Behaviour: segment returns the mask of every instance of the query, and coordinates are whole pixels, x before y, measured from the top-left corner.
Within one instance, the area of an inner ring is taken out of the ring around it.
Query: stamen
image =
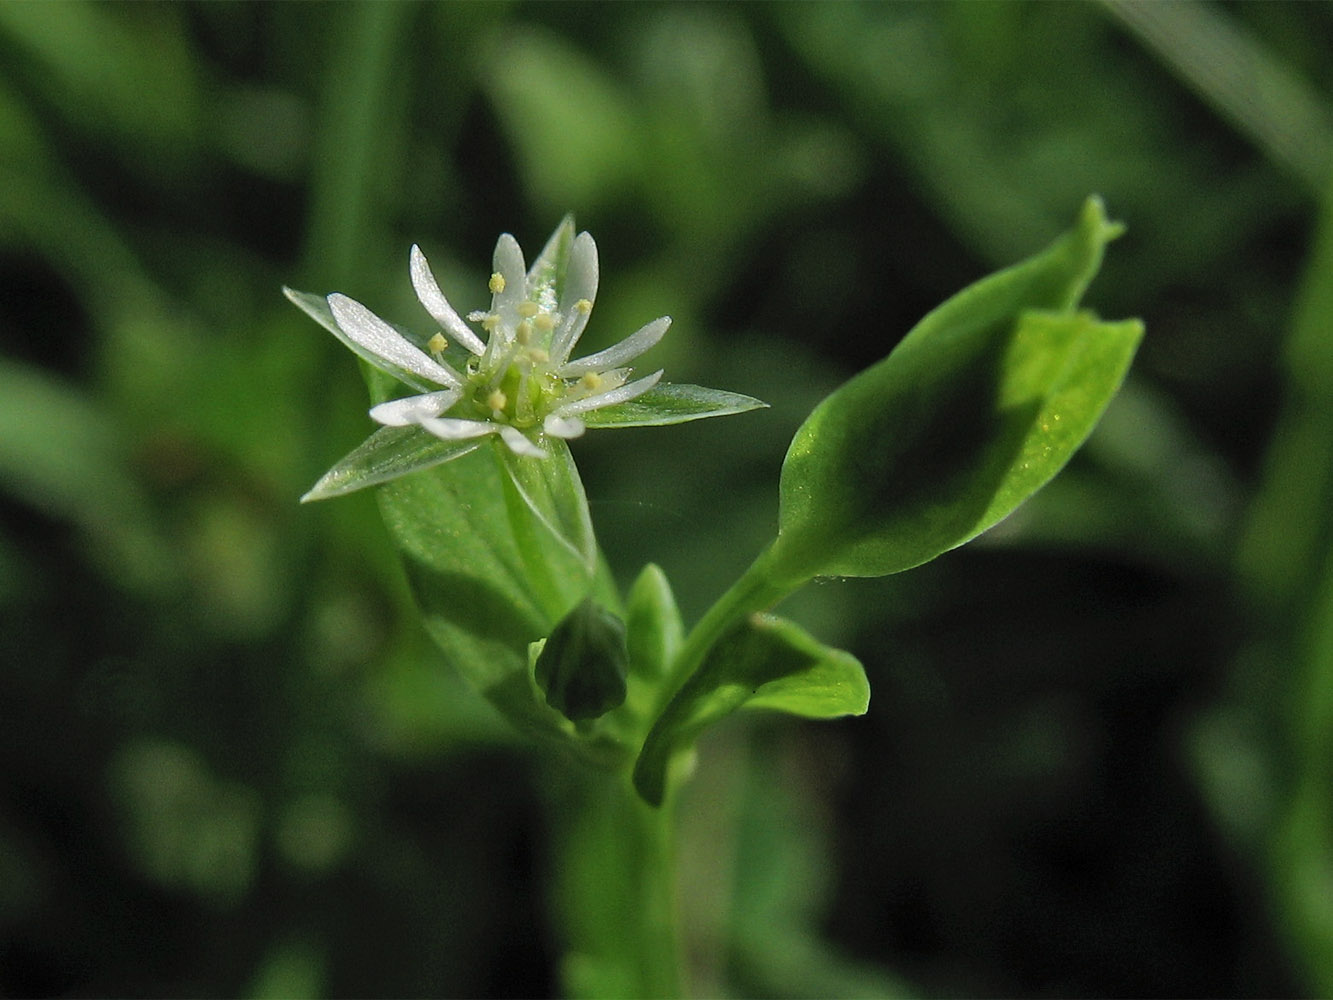
[[[586,316],[591,312],[592,306],[592,302],[586,298],[581,298],[575,303],[574,308],[582,314]]]
[[[426,344],[427,350],[439,360],[448,346],[448,342],[441,332],[436,332]]]
[[[491,275],[488,283],[488,287],[492,294],[499,294],[504,291],[506,284],[504,277],[501,273],[496,272]]]
[[[581,376],[579,380],[579,384],[582,388],[591,392],[595,391],[602,387],[604,380],[600,374],[593,372],[588,372]]]
[[[533,318],[540,310],[539,305],[535,302],[528,300],[520,303],[517,307],[517,311],[520,316],[526,318]]]
[[[503,411],[508,402],[507,397],[503,391],[495,388],[488,396],[486,402],[493,412],[498,415]]]
[[[534,326],[540,333],[548,333],[555,327],[555,319],[549,312],[541,311],[533,319]]]
[[[488,333],[493,333],[499,325],[500,321],[499,314],[491,313],[485,315],[481,322],[482,329]]]
[[[528,349],[528,357],[534,364],[544,364],[549,362],[549,353],[545,350],[538,347]]]
[[[525,319],[519,322],[515,330],[515,336],[517,343],[523,346],[527,346],[531,341],[533,326],[531,322]]]

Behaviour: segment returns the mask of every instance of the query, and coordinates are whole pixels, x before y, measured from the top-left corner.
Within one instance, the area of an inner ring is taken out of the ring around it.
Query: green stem
[[[556,892],[557,923],[566,936],[567,950],[561,971],[568,996],[586,998],[682,996],[682,968],[676,887],[675,812],[671,805],[655,810],[640,799],[623,772],[612,775],[583,772],[557,805],[559,826]]]
[[[798,573],[782,572],[776,542],[763,552],[743,575],[714,605],[687,636],[664,684],[634,767],[633,782],[645,801],[657,806],[670,800],[677,776],[672,765],[687,736],[691,714],[697,706],[698,698],[711,690],[709,672],[705,665],[709,650],[746,616],[770,608],[809,579]],[[722,664],[714,664],[714,668],[725,669]]]
[[[776,542],[763,551],[746,571],[711,607],[690,632],[676,657],[663,689],[658,708],[659,713],[701,665],[709,650],[733,625],[747,615],[769,609],[807,582],[807,577],[777,573]]]

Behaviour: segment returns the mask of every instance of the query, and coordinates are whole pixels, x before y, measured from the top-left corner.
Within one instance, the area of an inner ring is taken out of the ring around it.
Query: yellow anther
[[[533,319],[534,327],[540,332],[544,333],[549,332],[554,328],[555,322],[554,317],[548,312],[543,311],[537,314]]]
[[[529,300],[520,303],[517,307],[517,311],[520,316],[526,318],[530,318],[536,315],[540,310],[539,304]]]
[[[574,308],[584,315],[590,314],[592,307],[592,302],[586,298],[582,298],[576,302]]]
[[[521,345],[526,346],[530,343],[533,329],[532,323],[527,320],[521,320],[515,328],[515,335],[517,342]]]
[[[498,294],[504,291],[506,284],[504,276],[500,272],[495,272],[490,277],[488,284],[489,290],[494,294]]]
[[[530,360],[534,363],[539,364],[543,364],[549,362],[549,353],[545,350],[541,348],[530,348],[527,353]]]
[[[431,337],[426,346],[428,351],[435,355],[440,355],[446,350],[448,343],[446,339],[441,333],[437,332]]]
[[[493,412],[503,411],[508,402],[506,394],[498,388],[491,391],[487,398],[486,402]]]
[[[594,372],[588,372],[581,376],[579,380],[580,386],[589,391],[594,391],[600,388],[604,381],[603,377],[599,374]]]
[[[486,315],[481,322],[482,329],[491,334],[498,326],[500,322],[500,317],[494,313]]]

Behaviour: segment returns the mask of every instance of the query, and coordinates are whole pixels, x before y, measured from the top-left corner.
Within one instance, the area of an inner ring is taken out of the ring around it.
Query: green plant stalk
[[[674,662],[662,690],[658,705],[658,715],[699,667],[710,649],[730,628],[749,614],[769,610],[808,581],[809,577],[784,575],[776,572],[776,543],[772,543],[760,554],[746,571],[711,607],[689,633]]]
[[[675,810],[672,803],[656,809],[643,802],[631,784],[627,770],[614,773],[582,771],[577,775],[567,772],[564,793],[554,802],[557,852],[555,905],[557,924],[565,936],[567,951],[560,970],[567,996],[585,998],[666,998],[683,996],[683,968],[677,887]]]

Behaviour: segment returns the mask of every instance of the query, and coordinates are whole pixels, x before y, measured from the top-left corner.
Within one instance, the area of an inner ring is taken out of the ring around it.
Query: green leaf
[[[667,384],[660,385],[638,397],[619,404],[582,414],[588,427],[618,427],[670,425],[710,417],[734,414],[768,406],[768,404],[745,395],[688,384]]]
[[[925,317],[889,356],[844,384],[817,407],[793,439],[782,470],[779,538],[765,560],[771,577],[791,585],[818,575],[877,576],[909,569],[965,542],[1000,520],[1056,473],[1088,435],[1124,377],[1143,331],[1139,321],[1105,323],[1073,309],[1099,266],[1105,244],[1122,230],[1107,220],[1100,200],[1089,198],[1073,228],[1036,257],[970,285]]]
[[[822,644],[794,623],[771,615],[753,614],[716,643],[701,666],[672,699],[648,735],[634,770],[634,782],[643,798],[655,806],[663,800],[666,772],[674,756],[691,746],[703,729],[739,708],[771,709],[818,720],[866,713],[869,701],[869,685],[860,662],[850,654]]]
[[[333,498],[461,457],[480,447],[483,442],[477,440],[445,441],[417,426],[392,426],[379,428],[358,447],[338,462],[301,498],[302,503]]]
[[[562,616],[592,591],[604,605],[614,604],[614,586],[599,563],[593,580],[581,571],[572,578],[551,570],[537,583],[533,568],[560,543],[539,541],[547,529],[525,503],[517,497],[494,447],[479,449],[445,466],[391,481],[377,491],[383,519],[400,553],[426,629],[454,667],[504,714],[523,730],[567,741],[570,723],[544,703],[529,679],[528,645],[549,635]]]

